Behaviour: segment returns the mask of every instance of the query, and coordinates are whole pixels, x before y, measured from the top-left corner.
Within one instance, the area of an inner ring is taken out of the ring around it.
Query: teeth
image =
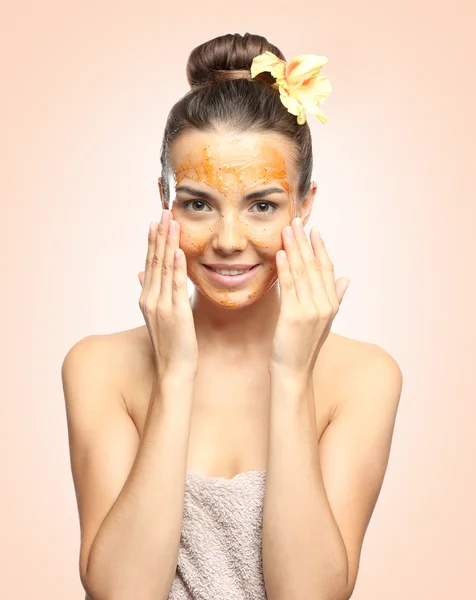
[[[211,269],[220,274],[227,275],[235,275],[242,274],[248,272],[251,268],[249,269],[243,270],[239,270],[219,269]]]

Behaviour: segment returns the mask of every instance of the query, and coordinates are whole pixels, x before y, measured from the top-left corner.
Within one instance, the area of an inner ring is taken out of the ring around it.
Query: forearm
[[[176,569],[181,534],[193,388],[193,381],[181,381],[180,377],[167,376],[153,388],[142,439],[133,466],[122,490],[103,522],[94,540],[89,557],[86,579],[93,594],[92,600],[128,600],[135,598],[157,600],[166,599],[170,590]]]
[[[328,502],[320,467],[312,382],[276,377],[272,378],[271,391],[270,426],[266,488],[263,511],[262,547],[264,579],[269,600],[343,600],[347,579],[347,557],[344,543]]]

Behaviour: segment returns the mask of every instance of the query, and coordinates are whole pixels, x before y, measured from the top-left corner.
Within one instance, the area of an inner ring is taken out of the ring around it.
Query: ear
[[[168,210],[168,207],[166,201],[165,203],[163,188],[162,179],[161,175],[158,179],[158,184],[160,195],[162,207],[163,210]]]
[[[299,215],[302,219],[303,224],[305,226],[311,215],[313,204],[315,196],[317,189],[317,183],[313,181],[310,186],[309,190],[305,196],[302,202],[301,207],[301,214]]]

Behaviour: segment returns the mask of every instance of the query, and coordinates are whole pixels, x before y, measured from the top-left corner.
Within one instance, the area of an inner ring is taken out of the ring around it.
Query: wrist
[[[269,370],[270,374],[271,382],[278,382],[282,385],[301,388],[304,388],[313,383],[313,374],[311,373],[286,369],[282,367],[273,367],[271,366]]]
[[[185,390],[190,386],[192,389],[195,381],[196,371],[185,369],[175,369],[170,369],[162,373],[156,375],[156,384],[160,389],[167,388],[174,388],[178,390]]]

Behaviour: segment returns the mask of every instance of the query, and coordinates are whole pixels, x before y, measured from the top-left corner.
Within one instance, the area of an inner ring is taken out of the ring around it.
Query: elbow
[[[348,573],[346,568],[345,573],[342,572],[334,577],[334,584],[332,587],[332,593],[325,595],[325,600],[349,600],[354,592],[355,582],[349,581]],[[339,584],[335,583],[339,581]]]
[[[92,579],[91,575],[86,573],[80,574],[81,583],[85,592],[85,600],[113,600],[110,594],[106,593],[103,589],[98,589],[99,586],[96,585]],[[104,589],[104,584],[100,587]]]
[[[350,600],[354,590],[355,584],[353,585],[354,584],[348,582],[347,578],[346,578],[339,590],[338,594],[337,594],[331,599],[334,600]]]
[[[355,585],[355,575],[353,575],[349,567],[349,564],[347,552],[344,549],[345,555],[345,560],[343,561],[342,568],[340,572],[336,577],[340,582],[339,588],[337,593],[332,600],[349,600],[353,593]]]

